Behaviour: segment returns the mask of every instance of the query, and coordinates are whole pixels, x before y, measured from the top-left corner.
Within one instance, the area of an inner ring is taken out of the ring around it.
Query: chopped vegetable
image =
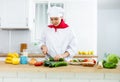
[[[94,64],[96,64],[96,60],[94,58],[93,60]]]
[[[43,64],[43,62],[41,61],[39,62],[37,62],[33,65],[38,66],[42,66]]]
[[[72,62],[78,62],[78,59],[73,59]]]
[[[88,60],[89,59],[84,59],[84,62],[87,62]]]

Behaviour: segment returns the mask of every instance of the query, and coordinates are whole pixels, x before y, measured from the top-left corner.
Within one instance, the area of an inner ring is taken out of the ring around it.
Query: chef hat
[[[49,17],[60,17],[64,15],[64,9],[63,8],[54,6],[55,7],[51,7],[47,9],[49,10],[47,12]]]

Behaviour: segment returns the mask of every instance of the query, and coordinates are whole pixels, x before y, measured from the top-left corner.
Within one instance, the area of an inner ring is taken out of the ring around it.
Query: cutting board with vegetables
[[[79,65],[92,67],[96,64],[96,61],[93,59],[73,59],[71,60],[70,60],[69,64],[74,65]]]

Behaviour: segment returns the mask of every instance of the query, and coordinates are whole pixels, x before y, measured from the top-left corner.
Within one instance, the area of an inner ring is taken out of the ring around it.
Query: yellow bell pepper
[[[14,65],[19,64],[20,60],[19,59],[19,54],[15,52],[13,53],[9,52],[5,60],[6,63],[11,64],[16,64]]]
[[[5,63],[10,64],[13,62],[10,60],[6,60]]]
[[[10,53],[10,51],[7,56],[7,57],[18,58],[19,58],[19,54],[15,52],[14,53]]]
[[[13,53],[14,57],[19,58],[19,54],[15,52]]]
[[[6,57],[6,60],[10,60],[11,62],[12,58],[13,57]]]
[[[18,58],[13,58],[12,60],[12,64],[16,65],[20,63],[20,59]]]

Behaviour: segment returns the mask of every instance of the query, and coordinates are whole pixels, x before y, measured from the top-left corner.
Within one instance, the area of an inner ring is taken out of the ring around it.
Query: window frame
[[[66,5],[66,1],[62,0],[51,0],[53,1],[49,0],[38,0],[34,1],[34,17],[33,21],[34,23],[33,28],[31,34],[32,32],[31,37],[31,41],[34,42],[38,42],[39,40],[40,39],[36,36],[38,35],[37,32],[36,27],[37,29],[36,24],[35,16],[36,17],[35,15],[36,13],[35,14],[36,10],[35,12],[36,4],[39,3],[47,3],[48,4],[48,8],[52,6],[50,5],[54,3],[59,3],[63,4],[63,8],[65,9]],[[50,21],[48,17],[48,24],[50,24]],[[65,14],[64,17],[65,19]]]

